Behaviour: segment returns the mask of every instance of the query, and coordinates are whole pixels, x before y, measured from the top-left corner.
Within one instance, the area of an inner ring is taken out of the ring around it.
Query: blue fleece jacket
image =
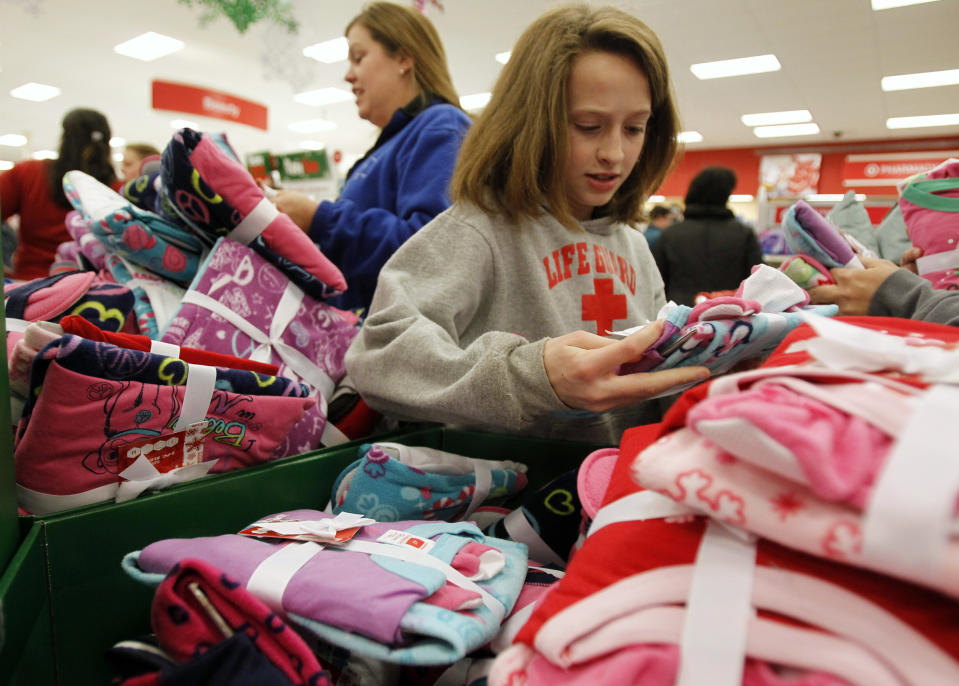
[[[329,302],[344,309],[369,308],[380,269],[397,248],[425,224],[450,206],[448,188],[461,142],[470,124],[470,119],[461,109],[436,101],[412,117],[403,109],[397,110],[381,134],[375,147],[353,168],[338,200],[321,202],[312,220],[309,235],[331,261],[339,267],[347,280],[348,291]]]

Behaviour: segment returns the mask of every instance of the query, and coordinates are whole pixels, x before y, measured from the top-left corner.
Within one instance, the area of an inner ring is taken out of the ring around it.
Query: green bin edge
[[[116,642],[149,632],[149,609],[154,589],[133,581],[120,568],[121,557],[161,538],[217,535],[236,531],[266,514],[298,508],[324,509],[337,474],[355,460],[359,441],[201,480],[125,503],[91,506],[44,518],[49,566],[54,651],[58,674],[69,675],[69,684],[107,684],[114,671],[103,653]],[[372,437],[367,441],[390,441],[436,448],[468,456],[497,460],[510,459],[528,464],[528,491],[542,486],[555,476],[577,467],[590,452],[600,446],[458,430],[434,426]]]

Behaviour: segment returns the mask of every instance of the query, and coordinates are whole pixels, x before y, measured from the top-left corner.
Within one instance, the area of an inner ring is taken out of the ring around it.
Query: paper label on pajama
[[[350,513],[340,513],[345,516],[319,520],[304,520],[288,518],[283,515],[268,518],[254,523],[239,532],[239,534],[259,538],[274,538],[292,540],[310,541],[326,544],[340,544],[349,541],[363,527],[376,521]]]
[[[207,429],[207,422],[203,420],[189,425],[183,430],[159,436],[150,436],[132,442],[118,448],[118,474],[132,465],[140,458],[144,458],[161,474],[183,467],[203,463],[204,447],[204,439]]]
[[[436,544],[432,540],[416,536],[404,531],[391,529],[380,536],[376,541],[403,547],[408,547],[426,553]]]

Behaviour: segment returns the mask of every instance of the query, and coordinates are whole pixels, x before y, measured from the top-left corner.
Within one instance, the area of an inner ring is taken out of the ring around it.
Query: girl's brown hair
[[[349,22],[344,33],[348,33],[355,23],[366,28],[374,39],[392,56],[404,54],[410,56],[413,61],[412,73],[421,93],[438,97],[450,104],[460,108],[459,98],[450,76],[445,50],[435,27],[424,15],[408,7],[390,2],[373,2],[366,5],[360,13]]]
[[[523,32],[494,87],[490,102],[468,133],[461,148],[451,187],[452,199],[470,201],[486,211],[499,213],[511,220],[541,215],[544,202],[552,214],[567,227],[578,228],[565,195],[564,171],[569,152],[567,84],[574,59],[585,52],[608,52],[634,59],[649,78],[652,106],[642,153],[634,169],[601,213],[630,224],[641,220],[644,199],[660,185],[677,156],[679,123],[663,48],[656,34],[641,20],[617,8],[570,4],[547,11]]]

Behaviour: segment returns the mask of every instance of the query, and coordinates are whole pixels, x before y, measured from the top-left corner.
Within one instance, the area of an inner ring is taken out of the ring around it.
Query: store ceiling
[[[358,118],[352,100],[317,108],[293,102],[294,93],[330,86],[349,89],[342,79],[347,63],[323,64],[301,56],[303,46],[338,37],[363,4],[357,0],[290,0],[300,30],[294,34],[263,20],[242,34],[223,16],[201,26],[202,2],[100,0],[0,0],[0,134],[18,133],[29,137],[26,147],[0,147],[0,160],[16,161],[40,149],[57,149],[62,113],[76,106],[94,107],[109,115],[114,135],[163,147],[172,132],[170,120],[179,117],[195,121],[202,129],[224,131],[240,154],[264,150],[280,153],[297,150],[304,139],[323,141],[329,150],[342,149],[347,163],[375,140],[376,128]],[[868,0],[612,0],[615,4],[638,15],[658,32],[666,48],[685,129],[699,131],[704,138],[689,149],[805,144],[839,138],[846,141],[958,135],[959,126],[894,130],[884,127],[888,117],[959,112],[959,85],[892,92],[880,90],[881,76],[959,68],[959,0],[944,0],[874,13]],[[501,67],[493,55],[508,50],[526,25],[554,2],[547,0],[444,0],[424,3],[446,46],[455,84],[461,96],[489,90]],[[151,109],[151,80],[175,81],[221,91],[269,106],[269,131],[214,119]],[[809,109],[822,133],[798,138],[758,139],[739,119],[745,113]],[[783,66],[780,72],[702,81],[690,74],[691,63],[773,53]],[[149,63],[116,54],[112,47],[148,30],[171,36],[186,43],[185,49]],[[9,90],[29,81],[58,86],[62,95],[39,104],[10,97]],[[289,131],[289,123],[319,117],[336,122],[336,131],[306,135]]]

